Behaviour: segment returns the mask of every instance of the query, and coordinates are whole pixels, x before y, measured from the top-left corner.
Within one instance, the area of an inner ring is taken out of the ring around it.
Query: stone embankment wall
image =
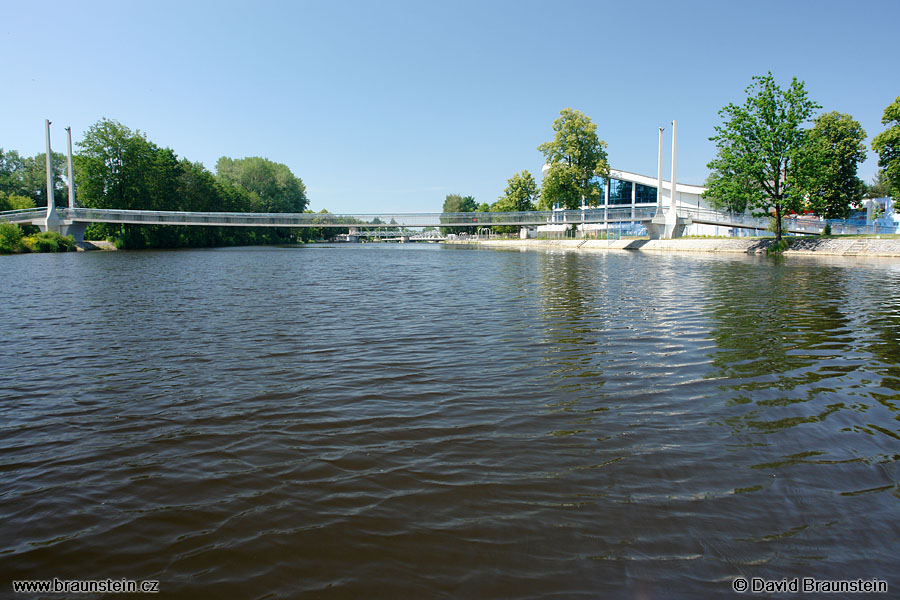
[[[698,252],[764,254],[773,243],[773,239],[719,238],[680,238],[671,240],[650,240],[644,239],[624,240],[491,240],[446,242],[453,244],[472,244],[502,248],[546,248],[600,251],[611,250],[631,250],[665,252]],[[900,238],[826,238],[804,237],[790,239],[790,248],[783,253],[787,255],[875,256],[900,257]]]
[[[116,247],[113,243],[106,241],[84,241],[82,242],[76,242],[77,251],[91,251],[100,250],[115,251]]]

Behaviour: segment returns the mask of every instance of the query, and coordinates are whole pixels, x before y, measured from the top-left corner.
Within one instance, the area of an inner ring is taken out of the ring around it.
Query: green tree
[[[477,206],[474,197],[470,196],[463,197],[459,194],[447,194],[442,209],[442,213],[459,213],[476,212]],[[467,227],[452,226],[454,227],[441,227],[441,232],[445,234],[452,233],[460,233],[468,231]],[[441,217],[441,222],[450,222],[451,217]]]
[[[743,202],[757,214],[774,214],[776,240],[780,243],[782,236],[782,218],[786,212],[802,210],[804,200],[799,158],[803,150],[806,136],[802,125],[808,122],[819,105],[809,100],[803,83],[794,78],[787,90],[781,90],[770,71],[766,76],[754,76],[751,85],[746,88],[747,98],[743,105],[729,104],[718,112],[723,118],[723,124],[715,127],[716,135],[709,139],[716,142],[717,157],[707,165],[715,175],[709,182],[711,186],[705,195],[721,205],[740,206]]]
[[[258,157],[249,157],[241,159],[233,159],[221,156],[216,165],[216,172],[219,179],[244,189],[252,195],[252,212],[276,213],[280,212],[303,213],[308,203],[305,186],[300,178],[295,176],[286,165]]]
[[[715,209],[737,213],[742,213],[746,210],[753,195],[751,191],[754,187],[751,181],[744,175],[729,171],[726,166],[711,172],[708,177],[705,184],[707,191],[703,192],[702,197],[708,200],[711,206]]]
[[[8,223],[0,223],[0,254],[7,254],[20,251],[21,247],[21,242],[23,235],[21,230],[16,224]]]
[[[459,194],[448,194],[445,198],[443,205],[442,212],[449,213],[454,213],[475,212],[476,208],[476,204],[474,198],[471,196],[464,197]]]
[[[891,187],[884,177],[883,171],[879,170],[874,176],[871,183],[866,186],[865,198],[875,198],[888,197],[892,195]]]
[[[859,207],[866,189],[865,183],[857,176],[858,166],[866,158],[865,133],[860,124],[849,115],[836,112],[829,112],[816,118],[812,129],[808,131],[805,144],[798,158],[799,170],[809,209],[826,218],[847,218],[852,207]]]
[[[78,145],[80,151],[76,156],[76,183],[80,205],[91,208],[124,209],[151,209],[149,178],[154,155],[157,148],[138,131],[134,131],[114,120],[102,119],[90,127]],[[155,202],[156,207],[161,203]]]
[[[586,115],[569,107],[561,111],[560,116],[553,124],[555,135],[553,141],[543,143],[537,147],[544,155],[549,171],[543,182],[541,197],[541,208],[548,209],[557,202],[567,209],[577,209],[583,202],[594,203],[602,196],[602,183],[598,178],[608,179],[609,175],[608,157],[605,149],[607,144],[598,138],[595,125]]]
[[[7,195],[0,191],[0,211],[32,209],[36,207],[35,201],[31,198],[19,195]]]
[[[26,195],[21,185],[25,170],[25,161],[16,150],[5,150],[0,147],[0,193],[8,195]]]
[[[0,147],[0,194],[8,196],[22,196],[33,199],[35,206],[46,206],[46,166],[45,153],[41,153],[34,157],[21,157],[17,151],[13,150],[5,151]],[[66,162],[66,156],[53,151],[52,156],[54,199],[57,206],[67,205],[68,189]]]
[[[538,189],[534,179],[528,171],[525,170],[508,179],[505,191],[491,207],[491,212],[519,212],[535,210],[535,201],[538,196]],[[497,233],[514,233],[519,229],[515,226],[493,226],[493,231]]]
[[[882,124],[889,127],[873,138],[872,147],[880,155],[878,164],[881,168],[885,181],[892,192],[896,194],[900,187],[900,96],[884,109]]]
[[[507,180],[507,185],[502,196],[492,205],[491,210],[495,212],[516,212],[531,211],[535,210],[535,202],[538,197],[538,189],[535,181],[533,177],[527,170],[523,170],[521,173],[517,173]]]

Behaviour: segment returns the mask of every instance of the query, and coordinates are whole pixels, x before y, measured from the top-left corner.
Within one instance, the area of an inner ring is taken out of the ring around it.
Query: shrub
[[[831,226],[830,224],[826,223],[823,228],[822,235],[827,236],[828,236],[832,235],[832,231]]]
[[[43,232],[22,238],[22,244],[27,251],[34,252],[63,252],[74,251],[76,248],[74,240],[71,236],[63,236],[55,232]]]
[[[0,253],[12,253],[21,251],[22,230],[16,224],[8,223],[2,223],[0,226]]]
[[[782,253],[787,250],[790,244],[788,238],[782,238],[782,240],[774,243],[766,249],[766,254],[778,254]]]

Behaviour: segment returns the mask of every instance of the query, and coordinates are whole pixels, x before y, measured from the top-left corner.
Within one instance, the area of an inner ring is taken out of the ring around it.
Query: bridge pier
[[[54,211],[53,213],[38,224],[38,228],[43,232],[49,231],[57,233],[64,236],[71,235],[76,242],[80,242],[84,241],[84,236],[88,222],[75,222],[67,223],[59,218]]]
[[[692,224],[692,220],[689,218],[677,217],[675,223],[666,223],[665,239],[672,239],[682,237],[687,226]]]
[[[84,236],[88,223],[86,222],[74,222],[69,224],[61,223],[60,228],[60,233],[64,236],[71,235],[76,242],[84,242]]]
[[[662,239],[665,235],[666,231],[666,216],[661,212],[657,212],[650,222],[645,224],[650,240]]]

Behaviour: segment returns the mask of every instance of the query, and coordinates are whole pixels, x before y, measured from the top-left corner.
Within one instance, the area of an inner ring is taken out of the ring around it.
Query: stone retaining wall
[[[679,238],[671,240],[649,240],[645,239],[623,240],[480,240],[444,242],[449,244],[474,245],[507,248],[549,248],[598,251],[615,250],[632,250],[666,252],[698,252],[763,254],[774,243],[773,239],[726,238]],[[867,256],[900,257],[900,238],[835,238],[795,237],[790,239],[790,248],[783,253],[787,256],[796,255]]]

